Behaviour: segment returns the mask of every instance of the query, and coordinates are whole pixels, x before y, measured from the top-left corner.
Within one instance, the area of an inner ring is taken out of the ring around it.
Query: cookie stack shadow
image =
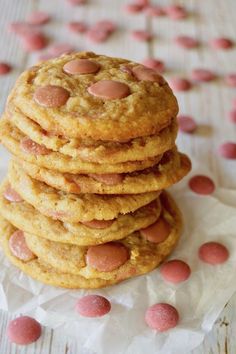
[[[7,101],[6,108],[0,123],[0,141],[12,154],[7,176],[0,187],[0,210],[1,242],[6,255],[14,265],[35,279],[51,285],[72,288],[97,288],[114,284],[126,279],[146,273],[154,269],[171,253],[178,241],[182,227],[181,215],[173,199],[165,190],[182,179],[190,170],[191,164],[187,156],[178,152],[175,142],[178,129],[176,119],[178,107],[175,97],[165,80],[155,72],[140,65],[126,60],[97,55],[93,53],[75,53],[41,63],[27,70],[20,76]]]

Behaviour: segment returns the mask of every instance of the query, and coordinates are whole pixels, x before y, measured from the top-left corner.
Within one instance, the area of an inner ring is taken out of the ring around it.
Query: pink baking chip
[[[185,281],[190,277],[191,271],[191,270],[188,264],[180,260],[172,260],[165,263],[161,266],[160,271],[161,275],[165,281],[176,284]]]
[[[196,39],[190,36],[184,35],[180,35],[174,38],[174,42],[180,47],[186,49],[191,49],[195,48],[199,46],[199,41]]]
[[[139,13],[143,11],[143,6],[135,3],[129,3],[131,4],[127,4],[123,6],[124,13],[125,12],[130,14],[134,14]]]
[[[89,174],[89,178],[90,177],[98,181],[107,185],[116,185],[122,183],[122,182],[124,179],[124,175],[122,174],[117,174],[113,173],[115,174]]]
[[[219,146],[218,151],[219,155],[227,159],[236,159],[236,143],[232,142],[225,142]]]
[[[118,81],[110,80],[102,80],[95,83],[88,87],[88,92],[92,95],[100,98],[109,100],[125,98],[126,97],[130,94],[130,91],[129,86],[124,83]]]
[[[145,8],[145,12],[148,16],[153,17],[158,17],[165,16],[166,14],[166,13],[163,7],[158,5],[150,5]]]
[[[25,240],[24,232],[20,230],[16,230],[11,236],[9,240],[9,247],[13,255],[19,259],[25,262],[27,262],[35,258],[35,256],[34,254],[28,247]]]
[[[67,73],[72,75],[81,74],[93,74],[98,72],[100,68],[100,64],[95,61],[86,59],[75,59],[68,62],[63,66],[63,70]]]
[[[67,24],[68,29],[72,32],[77,33],[85,33],[87,31],[88,27],[86,23],[81,21],[72,21]]]
[[[208,263],[212,265],[222,264],[222,263],[226,262],[229,257],[229,252],[227,248],[223,245],[221,243],[215,242],[207,242],[200,246],[198,253],[199,257],[203,262]]]
[[[208,82],[213,80],[216,79],[216,74],[212,71],[208,69],[204,69],[198,68],[197,69],[193,69],[191,73],[191,78],[193,81],[200,82]]]
[[[34,100],[41,106],[43,106],[49,108],[53,108],[62,106],[66,103],[70,96],[70,94],[67,90],[60,86],[52,85],[48,85],[44,86],[39,86],[37,87],[33,96]]]
[[[105,315],[110,312],[111,308],[111,304],[110,303],[105,297],[98,295],[88,295],[79,299],[76,304],[75,308],[78,313],[82,316],[87,317],[100,317]]]
[[[113,21],[107,20],[101,20],[97,22],[96,22],[94,26],[93,25],[93,29],[103,30],[104,31],[108,33],[108,34],[112,34],[117,28],[117,26]]]
[[[0,75],[5,75],[9,73],[12,69],[11,65],[5,62],[0,62]]]
[[[21,140],[20,145],[22,151],[28,154],[31,154],[37,156],[42,155],[46,155],[50,153],[50,150],[48,149],[43,145],[41,145],[35,142],[28,137],[26,136]]]
[[[181,20],[187,17],[188,14],[186,10],[183,6],[177,5],[175,5],[165,6],[164,10],[169,18],[175,20]]]
[[[23,201],[23,200],[19,194],[12,188],[10,184],[8,184],[5,189],[3,193],[4,198],[10,202],[14,202],[18,203]]]
[[[118,268],[125,263],[126,263],[129,258],[129,252],[127,248],[121,243],[117,242],[111,242],[95,246],[89,246],[86,257],[87,263],[88,265],[97,270],[103,272],[109,272],[114,270]]]
[[[228,86],[232,87],[236,87],[236,73],[232,73],[225,76],[225,81]]]
[[[48,48],[48,53],[54,56],[59,56],[63,54],[68,54],[73,52],[74,51],[74,47],[68,43],[56,43],[52,45]]]
[[[48,43],[47,39],[43,33],[39,32],[28,32],[21,36],[22,44],[24,49],[29,52],[36,51],[40,50],[46,47]]]
[[[49,22],[51,18],[49,14],[45,12],[41,11],[35,11],[31,13],[30,13],[28,17],[27,18],[26,22],[32,25],[43,25]]]
[[[207,177],[209,176],[201,175],[194,175],[189,181],[189,188],[194,192],[197,194],[204,195],[209,195],[213,193],[215,189],[215,185],[211,178]]]
[[[179,115],[177,118],[179,129],[181,132],[188,133],[192,133],[197,129],[197,125],[195,121],[191,116],[185,115]]]
[[[152,58],[147,58],[142,61],[142,63],[143,65],[151,69],[155,70],[160,73],[163,73],[165,70],[165,66],[164,62],[158,59]]]
[[[236,108],[236,99],[235,97],[232,101],[232,107],[235,108]]]
[[[164,332],[172,328],[176,327],[179,321],[179,316],[178,312],[175,307],[169,304],[165,303],[158,303],[153,305],[148,308],[145,314],[145,321],[149,327],[160,332]]]
[[[229,112],[229,121],[235,124],[236,124],[236,108],[235,108]]]
[[[41,325],[34,319],[28,316],[21,316],[11,321],[10,322],[7,327],[7,335],[10,341],[10,342],[15,343],[19,345],[26,345],[34,342],[38,340],[41,335]]]
[[[172,77],[174,78],[169,79],[169,84],[173,91],[187,91],[191,89],[192,87],[192,85],[190,81],[184,78],[176,77]]]
[[[131,32],[131,34],[132,38],[136,40],[141,42],[145,42],[149,41],[153,39],[153,34],[151,32],[144,30],[135,30]]]
[[[92,42],[97,43],[102,43],[108,40],[108,39],[110,35],[107,31],[103,29],[99,29],[91,27],[86,33],[87,38]]]
[[[145,228],[141,229],[140,230],[140,234],[146,239],[150,242],[155,243],[160,243],[166,240],[168,237],[171,231],[171,228],[169,224],[165,219],[161,218],[159,218],[155,223]]]
[[[39,30],[34,26],[22,21],[21,22],[17,21],[19,22],[14,22],[10,23],[8,27],[9,31],[21,37],[26,36],[24,35],[35,33],[39,33]]]
[[[231,39],[223,37],[219,37],[221,38],[217,38],[210,40],[209,45],[214,49],[219,49],[226,50],[231,49],[234,45],[233,41]]]
[[[95,220],[95,219],[90,221],[84,222],[83,223],[84,225],[90,228],[95,229],[104,229],[110,227],[114,222],[114,220]]]
[[[87,0],[67,0],[68,3],[74,6],[81,5],[85,4]]]

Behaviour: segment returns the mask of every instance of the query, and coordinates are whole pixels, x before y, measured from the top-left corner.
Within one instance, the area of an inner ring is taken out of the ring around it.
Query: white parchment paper
[[[235,274],[236,266],[236,191],[217,188],[212,196],[197,196],[188,189],[188,181],[192,174],[204,173],[212,177],[207,170],[199,169],[197,162],[194,162],[194,168],[190,175],[179,184],[171,189],[173,195],[183,213],[185,222],[185,230],[177,247],[170,259],[178,258],[184,260],[190,265],[192,272],[189,280],[176,286],[165,282],[161,279],[158,269],[147,275],[135,278],[105,289],[89,291],[77,291],[65,290],[43,285],[31,279],[10,264],[0,252],[0,281],[0,308],[19,314],[29,314],[36,317],[42,324],[54,328],[61,327],[64,335],[72,336],[78,339],[81,352],[101,354],[142,354],[146,352],[150,354],[182,354],[187,353],[201,343],[207,331],[210,331],[215,321],[226,303],[236,290]],[[167,302],[173,305],[178,309],[180,316],[180,323],[176,328],[165,333],[157,333],[146,326],[144,319],[144,314],[147,307],[158,302]],[[112,304],[112,311],[106,316],[96,319],[83,318],[74,311],[75,302],[81,296],[90,293],[100,294],[108,298]],[[223,265],[213,266],[205,264],[198,259],[198,249],[201,244],[212,240],[222,242],[230,251],[230,259]],[[6,173],[6,158],[1,159],[0,175],[1,179]]]

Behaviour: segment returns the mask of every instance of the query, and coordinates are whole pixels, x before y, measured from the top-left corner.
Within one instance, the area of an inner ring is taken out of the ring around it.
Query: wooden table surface
[[[19,73],[26,67],[36,62],[40,53],[27,54],[22,50],[21,45],[14,35],[10,34],[7,30],[8,22],[24,20],[27,14],[34,10],[39,9],[47,11],[52,15],[52,21],[44,27],[44,31],[48,34],[52,42],[70,43],[78,50],[88,50],[115,56],[125,57],[139,61],[150,56],[156,57],[165,61],[167,67],[166,78],[176,75],[188,76],[192,68],[202,67],[214,70],[220,76],[216,82],[203,85],[196,85],[191,92],[177,94],[179,100],[181,113],[194,115],[199,125],[197,133],[192,136],[180,134],[178,140],[179,147],[193,157],[208,165],[214,176],[215,181],[220,186],[228,188],[236,188],[236,161],[227,161],[218,157],[216,153],[218,145],[225,141],[236,141],[236,129],[227,119],[228,112],[231,108],[230,103],[235,96],[235,90],[226,86],[222,79],[223,75],[235,71],[235,49],[227,51],[213,51],[207,45],[207,40],[219,36],[225,36],[235,39],[236,7],[235,0],[189,0],[178,2],[187,6],[190,11],[190,15],[188,19],[181,21],[171,21],[166,18],[147,18],[144,14],[132,15],[123,14],[121,7],[128,1],[110,0],[90,0],[86,6],[71,7],[63,0],[0,0],[0,23],[1,27],[0,48],[0,60],[9,61],[14,67],[14,71],[5,77],[0,77],[0,110],[3,111],[6,98]],[[5,336],[5,327],[11,316],[5,312],[1,312],[0,319],[0,354],[78,354],[76,343],[65,338],[60,330],[45,329],[43,337],[36,343],[26,347],[18,347],[14,345],[10,345]],[[211,332],[206,336],[203,344],[191,354],[236,354],[236,346],[235,336],[236,330],[236,294],[225,307]],[[89,25],[100,19],[113,19],[119,26],[119,30],[106,43],[94,44],[89,41],[83,36],[68,33],[65,23],[74,20],[85,20]],[[201,41],[201,46],[197,49],[187,51],[179,48],[172,42],[176,34],[187,34],[195,36]],[[133,29],[149,29],[155,36],[154,40],[148,43],[137,42],[131,39],[129,32]],[[172,2],[161,0],[152,2],[165,5]],[[5,157],[1,149],[1,159]]]

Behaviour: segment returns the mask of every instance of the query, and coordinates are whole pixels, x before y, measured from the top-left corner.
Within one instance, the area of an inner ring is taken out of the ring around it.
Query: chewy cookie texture
[[[164,189],[181,180],[191,170],[191,163],[187,156],[179,152],[175,144],[177,133],[176,116],[178,112],[177,101],[167,83],[156,71],[127,60],[84,52],[65,55],[39,64],[22,73],[9,96],[3,116],[0,122],[0,141],[13,154],[7,177],[0,187],[0,209],[1,241],[5,254],[15,266],[37,280],[51,285],[69,288],[97,288],[111,285],[132,277],[144,274],[154,269],[171,253],[178,241],[182,227],[181,215],[173,199]]]

